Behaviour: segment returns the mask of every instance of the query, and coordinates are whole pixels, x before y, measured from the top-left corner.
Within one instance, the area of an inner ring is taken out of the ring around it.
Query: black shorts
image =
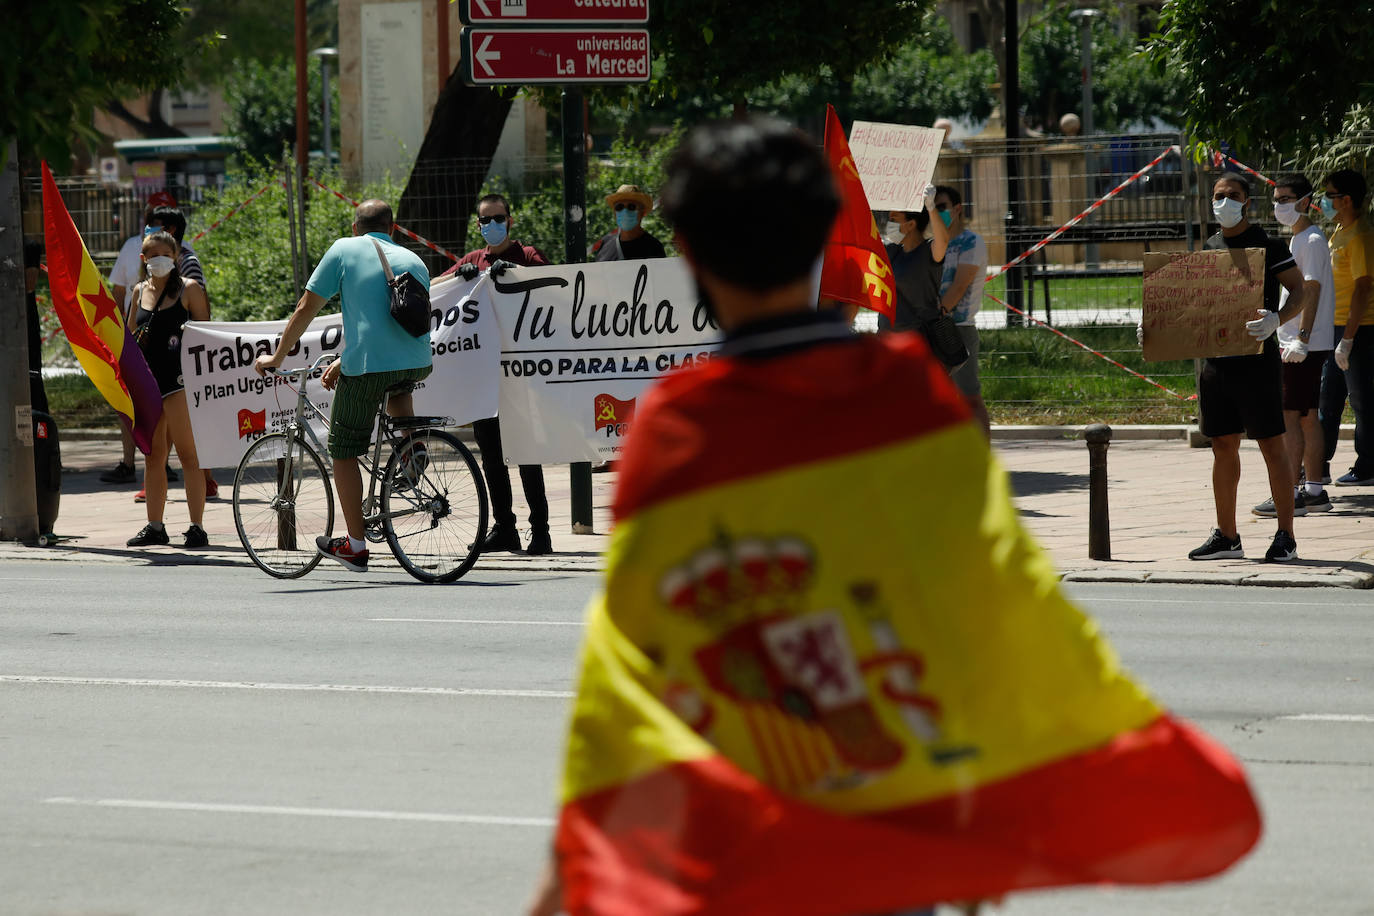
[[[1263,439],[1283,434],[1285,430],[1281,362],[1276,349],[1256,355],[1205,359],[1199,376],[1198,391],[1202,430],[1204,436],[1215,437],[1245,433],[1249,439]]]
[[[1282,368],[1283,398],[1283,410],[1288,411],[1295,411],[1304,416],[1310,411],[1318,409],[1323,369],[1331,351],[1311,351],[1303,361],[1295,363],[1283,363]]]

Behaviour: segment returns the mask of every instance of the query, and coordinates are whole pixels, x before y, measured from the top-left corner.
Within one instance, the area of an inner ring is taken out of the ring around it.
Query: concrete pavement
[[[1269,496],[1262,458],[1253,443],[1243,445],[1239,529],[1248,558],[1200,563],[1187,560],[1186,553],[1203,542],[1213,525],[1209,449],[1190,448],[1185,438],[1159,438],[1159,429],[1138,431],[1149,438],[1129,438],[1131,431],[1119,428],[1108,457],[1112,560],[1088,560],[1088,454],[1085,445],[1042,428],[1022,433],[1013,427],[995,430],[995,450],[1009,473],[1023,519],[1069,581],[1208,583],[1252,585],[1374,587],[1374,488],[1328,488],[1335,509],[1295,520],[1300,560],[1282,565],[1261,562],[1276,524],[1249,514],[1249,507]],[[212,547],[194,552],[173,548],[131,549],[123,545],[145,522],[144,508],[131,499],[138,485],[116,486],[99,483],[98,475],[119,460],[118,439],[69,434],[63,441],[64,488],[57,532],[82,538],[44,549],[0,543],[0,559],[25,559],[250,565],[235,535],[231,506],[232,469],[220,470],[221,498],[207,505],[205,525]],[[595,535],[575,535],[569,532],[570,505],[569,476],[566,467],[545,468],[555,555],[535,558],[516,554],[484,555],[476,568],[583,571],[598,570],[608,537],[615,473],[593,474]],[[165,520],[174,537],[188,525],[181,488],[173,484]],[[516,515],[524,511],[516,474]],[[373,562],[393,562],[383,550]]]

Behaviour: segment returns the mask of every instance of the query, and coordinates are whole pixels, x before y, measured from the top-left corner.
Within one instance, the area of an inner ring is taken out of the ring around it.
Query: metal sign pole
[[[579,86],[566,86],[562,93],[561,113],[563,146],[565,263],[573,264],[585,262],[587,243],[586,194],[587,158],[583,92]],[[571,513],[573,534],[594,534],[591,463],[578,462],[570,465]]]

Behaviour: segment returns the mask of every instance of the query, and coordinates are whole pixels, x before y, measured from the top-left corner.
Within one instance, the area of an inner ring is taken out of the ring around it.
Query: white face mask
[[[1276,202],[1274,206],[1275,219],[1282,225],[1287,227],[1292,226],[1299,220],[1300,216],[1295,203],[1291,202],[1280,203]]]
[[[1214,200],[1212,205],[1214,214],[1223,228],[1231,228],[1239,224],[1244,217],[1245,204],[1230,198],[1225,198],[1221,200]]]
[[[165,256],[156,256],[147,259],[146,264],[149,274],[154,277],[160,278],[169,275],[172,270],[175,266],[175,262],[171,257]]]
[[[903,240],[903,234],[900,227],[901,225],[898,221],[889,220],[886,224],[884,235],[887,241],[894,244],[901,244]]]

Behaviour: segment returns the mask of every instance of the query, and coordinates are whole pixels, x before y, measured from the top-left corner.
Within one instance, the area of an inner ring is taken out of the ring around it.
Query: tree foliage
[[[1353,0],[1309,0],[1299,8],[1274,0],[1167,0],[1161,11],[1158,32],[1148,41],[1147,52],[1157,71],[1187,88],[1183,106],[1186,129],[1200,142],[1217,147],[1224,141],[1253,154],[1301,155],[1339,135],[1346,115],[1358,104],[1374,101],[1374,45],[1360,39],[1358,28],[1369,20],[1370,4]]]
[[[284,151],[296,141],[296,122],[295,69],[293,60],[283,57],[265,63],[250,59],[240,62],[229,75],[224,87],[227,106],[225,130],[238,142],[241,155],[249,161],[269,163],[279,161]],[[308,103],[311,149],[322,148],[323,124],[315,115],[322,107],[322,78],[319,70],[312,66],[308,72]],[[331,144],[336,150],[339,145],[338,81],[331,81],[331,109],[335,114],[331,121]]]

